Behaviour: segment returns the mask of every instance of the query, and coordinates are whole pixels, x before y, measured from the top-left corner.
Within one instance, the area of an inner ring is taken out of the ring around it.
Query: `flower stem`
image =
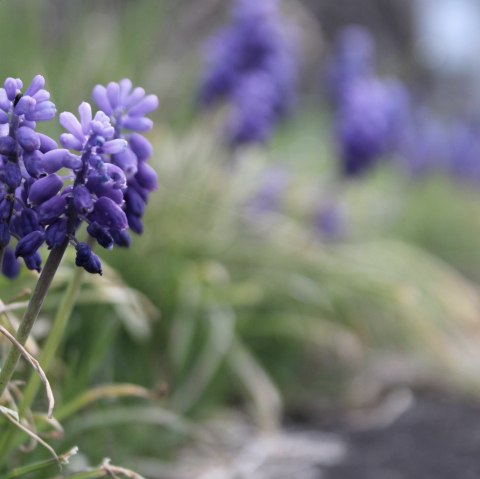
[[[49,288],[67,247],[69,241],[65,241],[62,245],[52,250],[49,255],[34,290],[19,327],[16,334],[16,339],[21,345],[25,345],[46,296]],[[0,372],[0,397],[2,396],[14,372],[21,353],[17,348],[11,347],[9,352]]]
[[[3,264],[4,255],[5,251],[5,247],[0,246],[0,275],[1,275]]]

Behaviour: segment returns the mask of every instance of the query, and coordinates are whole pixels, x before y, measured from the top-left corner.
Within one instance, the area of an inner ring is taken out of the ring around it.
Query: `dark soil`
[[[417,397],[415,403],[391,425],[385,428],[365,431],[355,431],[348,428],[341,433],[349,448],[344,460],[338,465],[322,469],[321,479],[480,479],[480,405],[459,399],[431,397]]]

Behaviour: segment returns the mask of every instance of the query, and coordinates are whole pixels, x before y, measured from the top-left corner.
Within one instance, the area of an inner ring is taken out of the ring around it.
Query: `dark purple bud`
[[[21,238],[17,244],[15,251],[15,256],[18,257],[20,256],[25,258],[34,254],[43,243],[45,239],[44,233],[37,230],[32,232]]]
[[[97,197],[107,197],[113,200],[116,204],[122,205],[124,201],[123,191],[119,189],[114,188],[113,182],[110,180],[106,180],[100,176],[95,175],[88,178],[87,187],[91,192],[97,195]]]
[[[0,200],[0,220],[7,220],[10,214],[11,206],[11,201],[7,200],[6,196]]]
[[[67,222],[66,218],[60,218],[51,224],[46,230],[45,234],[45,238],[48,248],[51,249],[61,246],[64,242],[67,236]]]
[[[21,214],[17,216],[18,219],[17,230],[21,231],[20,236],[24,236],[34,231],[41,229],[39,225],[37,213],[30,208],[23,208]]]
[[[144,226],[142,221],[141,218],[133,214],[129,214],[127,215],[129,228],[136,233],[140,235],[143,233]]]
[[[114,164],[110,163],[106,163],[105,166],[106,172],[113,182],[113,187],[120,189],[125,189],[127,185],[126,177],[124,172],[121,168]]]
[[[30,256],[24,257],[23,257],[26,267],[30,270],[35,270],[40,273],[41,269],[42,259],[39,253],[37,252],[36,252]]]
[[[21,183],[22,178],[21,171],[18,164],[11,161],[7,161],[5,165],[5,182],[10,190],[15,190]]]
[[[62,179],[56,174],[51,174],[47,176],[39,179],[34,182],[30,189],[28,197],[28,201],[33,204],[40,204],[51,198],[57,194],[61,189],[63,185]]]
[[[115,244],[121,247],[126,247],[126,248],[130,247],[131,243],[131,239],[128,233],[124,230],[120,231],[113,230],[112,229],[111,234],[114,240]]]
[[[100,197],[95,204],[94,213],[96,221],[105,228],[109,229],[122,230],[128,228],[128,222],[124,211],[114,201],[107,197]]]
[[[84,215],[93,211],[94,206],[93,202],[92,195],[85,185],[80,185],[73,188],[73,201],[76,211],[80,214]]]
[[[10,239],[10,235],[9,228],[6,222],[0,222],[0,247],[4,247],[9,244]]]
[[[158,179],[157,174],[151,166],[144,162],[140,162],[138,165],[138,171],[135,177],[138,183],[141,187],[146,189],[149,191],[155,191],[158,187]]]
[[[134,133],[129,136],[128,140],[130,148],[140,161],[144,161],[150,158],[153,152],[153,148],[150,142],[142,135],[137,133]]]
[[[114,241],[111,235],[103,228],[96,222],[92,222],[87,226],[87,231],[91,236],[97,240],[97,241],[103,248],[110,249],[114,246]]]
[[[15,279],[18,275],[20,271],[20,262],[16,258],[14,252],[11,248],[6,248],[4,254],[2,267],[2,271],[3,275],[9,279]]]
[[[55,196],[40,205],[37,210],[39,217],[40,223],[45,224],[51,224],[63,214],[65,210],[66,206],[66,199],[64,195],[60,196]]]
[[[46,153],[50,151],[54,150],[58,148],[58,146],[57,142],[48,136],[44,134],[40,133],[37,133],[38,137],[40,140],[40,150],[42,153]]]
[[[36,150],[31,153],[23,153],[23,159],[24,165],[26,169],[30,176],[34,178],[38,178],[38,177],[46,172],[43,166],[43,154],[38,150]]]
[[[137,173],[137,167],[138,161],[137,157],[134,153],[130,148],[126,148],[123,152],[113,155],[113,161],[115,165],[122,169],[127,177],[131,177]]]
[[[136,190],[132,188],[128,188],[125,194],[126,206],[128,212],[140,217],[142,217],[144,213],[146,203],[140,195]]]
[[[0,138],[0,154],[2,155],[9,156],[13,155],[16,151],[16,143],[14,139],[9,136],[5,136]]]
[[[85,243],[78,243],[76,246],[76,250],[77,252],[75,262],[77,266],[82,267],[88,272],[94,274],[98,274],[102,275],[102,270],[101,263],[98,257],[94,254],[89,246]]]
[[[17,130],[17,140],[21,147],[27,152],[31,152],[39,149],[41,144],[40,139],[36,133],[31,129],[27,127],[23,126]]]

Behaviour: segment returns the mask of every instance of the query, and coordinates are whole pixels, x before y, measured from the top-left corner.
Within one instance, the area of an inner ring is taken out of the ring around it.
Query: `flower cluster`
[[[147,95],[141,87],[133,89],[129,80],[109,84],[107,88],[97,85],[92,94],[100,109],[94,115],[89,103],[83,102],[78,109],[79,118],[69,112],[60,113],[59,121],[66,131],[60,137],[61,148],[51,138],[35,131],[35,121],[52,120],[56,113],[54,104],[49,101],[49,94],[44,89],[44,79],[37,75],[23,95],[20,80],[7,79],[0,93],[0,123],[5,126],[0,142],[0,250],[3,258],[2,271],[9,278],[18,274],[19,266],[16,258],[22,257],[28,268],[41,271],[41,258],[37,250],[45,243],[49,249],[61,248],[72,242],[76,250],[76,264],[91,273],[102,273],[101,263],[88,244],[77,239],[77,234],[82,224],[87,224],[87,233],[103,247],[109,249],[115,245],[126,246],[130,244],[128,228],[138,233],[142,231],[142,217],[149,193],[157,187],[156,173],[146,162],[152,154],[151,144],[140,133],[151,129],[152,121],[144,116],[158,107],[157,96]],[[12,237],[17,239],[15,251],[9,246]],[[124,137],[124,130],[132,130],[128,136]]]
[[[207,46],[206,66],[204,75],[200,85],[200,100],[207,108],[221,99],[229,103],[228,136],[231,146],[268,141],[275,125],[288,114],[294,102],[296,79],[296,65],[279,14],[276,0],[237,0],[232,12],[231,24],[212,37]]]
[[[409,120],[409,98],[405,89],[398,81],[376,77],[373,61],[374,51],[374,43],[369,33],[360,27],[348,27],[340,33],[335,54],[329,64],[328,77],[333,104],[335,108],[335,126],[337,142],[341,161],[341,173],[348,177],[360,175],[367,171],[383,156],[396,151],[403,140],[404,126]]]

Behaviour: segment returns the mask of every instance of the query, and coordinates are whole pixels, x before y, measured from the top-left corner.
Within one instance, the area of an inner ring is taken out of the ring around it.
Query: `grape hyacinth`
[[[398,152],[405,140],[405,136],[410,117],[410,102],[408,93],[402,84],[396,80],[380,78],[375,73],[373,64],[374,44],[369,33],[360,27],[349,27],[340,33],[336,55],[330,60],[329,78],[334,109],[335,134],[340,160],[340,171],[343,177],[360,176],[373,168],[380,158]]]
[[[211,38],[207,45],[206,66],[199,90],[200,101],[207,108],[220,101],[225,101],[229,107],[229,114],[227,132],[229,144],[233,147],[241,145],[266,142],[271,136],[276,124],[287,116],[294,105],[296,81],[296,64],[278,10],[278,2],[274,0],[237,0],[232,11],[231,23]]]
[[[51,138],[35,131],[36,121],[46,121],[54,118],[56,111],[44,86],[44,77],[36,76],[23,95],[21,80],[7,79],[0,93],[0,246],[3,274],[10,278],[16,277],[19,269],[15,258],[21,257],[29,269],[41,270],[42,262],[39,250],[44,243],[51,251],[71,242],[77,251],[76,264],[91,273],[102,273],[100,261],[87,244],[76,237],[83,222],[87,225],[87,233],[103,247],[109,249],[114,245],[129,246],[130,240],[127,229],[140,233],[143,229],[142,218],[150,192],[157,188],[157,175],[147,162],[152,154],[152,146],[139,132],[149,131],[154,124],[145,116],[157,108],[159,99],[154,95],[146,95],[142,87],[133,88],[129,80],[109,84],[106,88],[98,85],[94,88],[93,96],[100,109],[94,116],[90,104],[83,102],[78,109],[79,118],[68,112],[60,113],[59,122],[67,131],[60,136],[61,147]],[[13,238],[17,240],[13,257],[10,245]]]
[[[37,208],[29,200],[30,193],[40,179],[43,172],[41,164],[46,153],[57,147],[56,142],[47,136],[35,131],[37,121],[48,121],[54,119],[56,112],[55,106],[50,100],[50,93],[44,89],[46,80],[40,75],[36,75],[26,90],[22,93],[23,84],[20,79],[7,78],[0,90],[0,263],[3,274],[10,278],[14,278],[20,270],[14,256],[22,257],[27,267],[39,271],[41,267],[41,258],[37,251],[43,242],[46,227],[39,219]],[[13,237],[18,240],[14,255],[9,245]]]

